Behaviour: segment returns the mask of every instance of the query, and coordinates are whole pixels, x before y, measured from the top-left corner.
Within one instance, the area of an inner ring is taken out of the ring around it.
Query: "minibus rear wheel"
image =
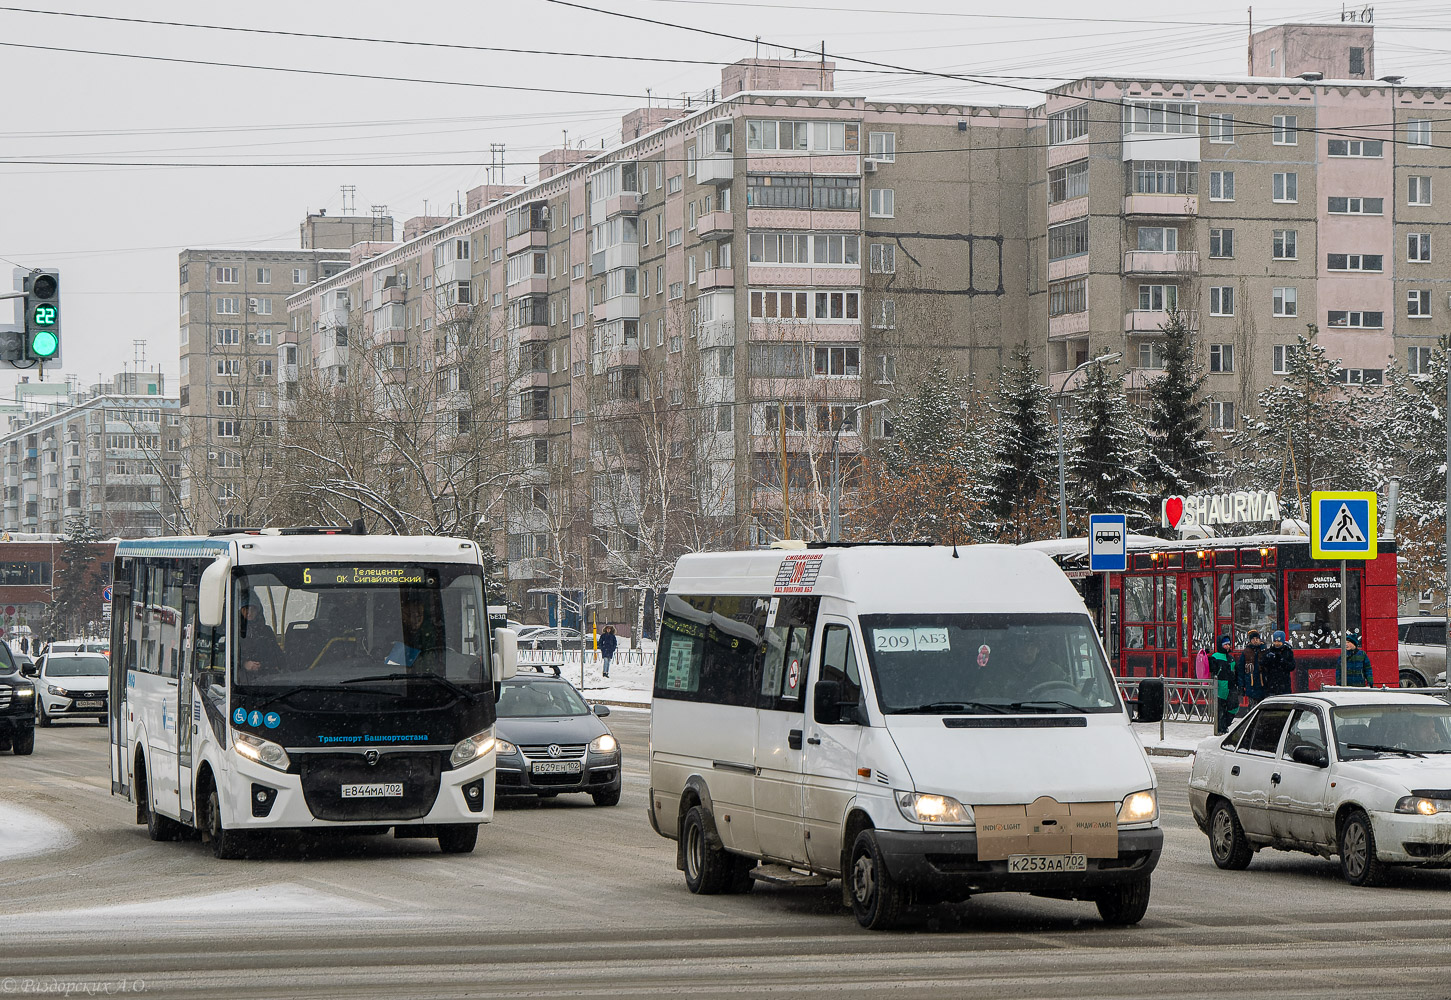
[[[684,871],[687,887],[693,893],[706,895],[748,892],[753,881],[748,876],[741,878],[742,862],[746,862],[745,872],[755,865],[750,859],[739,859],[725,849],[712,845],[707,816],[703,807],[697,804],[689,809],[682,820],[680,833],[685,863]]]
[[[887,929],[897,924],[907,903],[907,893],[888,872],[874,829],[865,829],[858,834],[851,851],[849,868],[846,873],[852,910],[859,924],[865,928],[875,930]]]

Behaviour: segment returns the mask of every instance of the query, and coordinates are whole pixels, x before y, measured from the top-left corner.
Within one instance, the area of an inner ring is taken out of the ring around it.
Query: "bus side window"
[[[840,685],[839,703],[842,707],[842,720],[865,720],[865,713],[861,711],[861,682],[850,631],[847,626],[834,624],[827,626],[823,636],[822,664],[818,681],[833,681]],[[852,710],[854,705],[857,709],[854,715]]]
[[[813,597],[779,597],[773,626],[764,630],[764,651],[761,690],[761,708],[800,712],[804,706],[802,696],[820,599]]]

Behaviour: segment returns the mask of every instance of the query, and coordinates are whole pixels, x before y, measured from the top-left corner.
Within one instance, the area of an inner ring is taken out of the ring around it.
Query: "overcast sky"
[[[593,147],[617,141],[620,114],[644,103],[647,88],[658,101],[719,86],[716,65],[487,52],[328,38],[308,38],[31,13],[0,8],[0,259],[23,266],[62,270],[64,368],[88,384],[132,364],[142,340],[148,369],[160,365],[174,390],[177,361],[177,251],[187,247],[295,247],[305,211],[342,212],[341,185],[355,185],[358,213],[383,203],[397,220],[442,210],[484,178],[491,143],[507,144],[507,181],[534,176],[538,154],[568,139]],[[1111,0],[1010,5],[953,0],[902,0],[902,10],[878,0],[781,4],[755,0],[580,0],[584,4],[663,23],[653,24],[536,0],[423,0],[411,4],[373,0],[259,0],[227,5],[147,0],[77,0],[32,9],[295,33],[728,63],[757,52],[757,45],[675,27],[685,26],[758,39],[762,56],[794,45],[838,60],[838,91],[1024,105],[1039,103],[1037,91],[1073,77],[1098,72],[1245,74],[1246,9],[1192,2],[1157,6]],[[1451,83],[1451,6],[1420,0],[1375,2],[1377,74],[1398,73],[1415,83]],[[1340,8],[1305,4],[1254,5],[1254,24],[1339,20]],[[913,69],[991,75],[1009,90],[906,73],[852,72],[851,56]],[[13,397],[16,371],[0,368],[0,401]],[[0,285],[9,286],[10,265],[0,262]],[[95,161],[202,165],[102,165]]]

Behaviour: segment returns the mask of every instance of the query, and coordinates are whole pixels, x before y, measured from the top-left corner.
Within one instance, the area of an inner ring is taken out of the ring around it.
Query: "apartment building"
[[[0,458],[4,464],[4,496],[0,511],[0,529],[11,532],[64,534],[68,518],[84,515],[104,537],[137,537],[163,534],[176,510],[172,487],[181,457],[181,420],[178,397],[168,396],[160,373],[124,372],[82,391],[72,385],[56,387],[22,382],[17,388],[17,403],[4,418],[8,430],[0,437]]]
[[[268,499],[265,478],[244,475],[244,457],[260,468],[275,452],[276,396],[283,388],[277,333],[286,323],[286,299],[294,293],[351,265],[350,248],[377,240],[390,244],[395,231],[391,216],[329,216],[322,212],[308,214],[300,225],[300,249],[219,248],[183,250],[179,256],[180,316],[180,398],[185,440],[177,489],[185,512],[183,527],[202,532],[224,525],[235,526],[262,518]]]
[[[623,144],[597,153],[560,149],[541,158],[540,180],[526,187],[469,192],[471,213],[374,255],[290,298],[284,350],[296,349],[301,377],[341,385],[360,344],[389,350],[387,382],[433,378],[441,388],[436,415],[461,435],[478,429],[477,399],[460,390],[465,335],[489,346],[493,395],[508,398],[499,436],[511,447],[522,501],[512,506],[500,548],[521,604],[559,577],[561,558],[583,560],[586,538],[566,552],[557,544],[563,492],[584,498],[603,565],[639,543],[612,505],[620,494],[647,491],[653,447],[665,449],[663,464],[689,465],[695,516],[724,524],[722,546],[782,535],[781,469],[791,481],[795,533],[824,510],[831,447],[849,457],[863,446],[855,407],[891,391],[900,345],[952,356],[966,371],[995,372],[1010,345],[1030,338],[1028,203],[1036,174],[1027,110],[879,101],[834,92],[832,63],[747,60],[724,69],[718,97],[688,110],[641,109],[622,120]],[[605,583],[598,599],[624,605],[620,591]]]
[[[1451,290],[1437,257],[1451,252],[1445,243],[1451,200],[1433,197],[1451,163],[1434,123],[1445,118],[1451,90],[1410,86],[1398,77],[1374,78],[1373,27],[1350,24],[1276,26],[1252,38],[1249,77],[1234,79],[1084,78],[1053,90],[1044,106],[1045,181],[1046,235],[1033,256],[1046,262],[1047,313],[1048,371],[1056,388],[1080,362],[1109,351],[1124,352],[1131,387],[1144,387],[1162,365],[1163,327],[1171,310],[1181,311],[1192,328],[1208,378],[1212,424],[1225,432],[1238,427],[1260,393],[1284,373],[1297,339],[1311,324],[1348,385],[1379,384],[1391,359],[1415,373],[1428,362]]]

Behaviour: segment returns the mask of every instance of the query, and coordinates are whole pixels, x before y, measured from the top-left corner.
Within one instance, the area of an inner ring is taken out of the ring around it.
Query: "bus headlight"
[[[899,810],[904,817],[911,822],[930,825],[946,825],[969,824],[973,821],[970,812],[957,800],[951,796],[903,791],[898,791],[895,796]]]
[[[248,759],[285,772],[290,766],[290,759],[284,748],[277,744],[247,733],[240,732],[233,730],[234,747],[239,754]]]
[[[495,741],[491,728],[459,742],[451,753],[450,764],[452,768],[459,768],[485,755],[495,748]]]
[[[589,749],[591,753],[606,755],[611,754],[616,751],[618,745],[616,739],[610,734],[604,734],[591,742]]]
[[[1118,822],[1122,824],[1151,821],[1157,818],[1157,805],[1156,792],[1152,789],[1132,793],[1125,797],[1121,805],[1118,816]]]

